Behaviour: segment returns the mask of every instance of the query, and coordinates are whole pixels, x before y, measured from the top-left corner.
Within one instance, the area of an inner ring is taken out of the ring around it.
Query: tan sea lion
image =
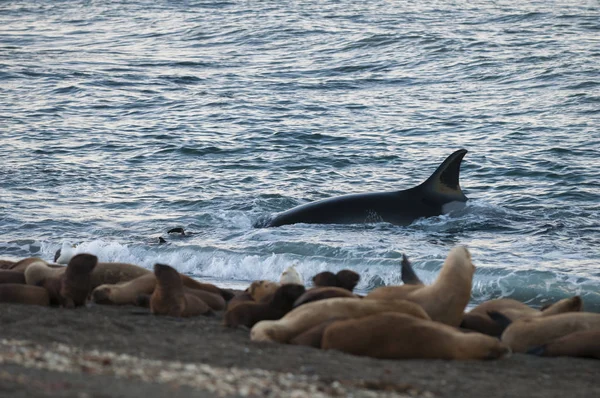
[[[219,294],[212,293],[208,291],[201,289],[194,289],[184,286],[184,290],[185,294],[190,294],[195,296],[200,299],[209,306],[212,310],[217,311],[221,311],[225,310],[227,304],[224,298]]]
[[[156,286],[150,298],[150,308],[152,313],[156,315],[165,315],[177,317],[188,317],[200,315],[212,315],[213,313],[209,306],[200,299],[193,295],[185,293],[183,283],[179,273],[173,268],[167,265],[156,263],[153,270],[157,280]]]
[[[469,312],[464,314],[460,327],[493,336],[499,337],[504,329],[504,327],[492,319],[489,315],[490,312],[498,312],[512,321],[522,318],[554,315],[560,313],[581,311],[583,305],[580,296],[574,296],[574,297],[563,299],[546,307],[543,311],[538,310],[516,300],[510,299],[498,299],[490,300],[480,304]]]
[[[259,280],[251,283],[248,289],[248,292],[252,297],[255,302],[260,302],[266,297],[274,293],[278,289],[280,285],[278,283],[264,280]]]
[[[570,312],[555,315],[532,317],[519,319],[509,324],[501,335],[501,340],[510,347],[515,352],[523,353],[532,348],[544,345],[572,333],[590,330],[600,330],[600,314],[585,312]]]
[[[117,284],[104,284],[97,287],[92,291],[91,298],[93,302],[100,304],[127,305],[136,305],[138,296],[141,295],[151,295],[154,290],[156,283],[156,277],[152,272],[141,276],[130,281]]]
[[[184,286],[193,289],[203,290],[208,292],[222,296],[226,301],[230,300],[234,295],[230,290],[224,289],[218,287],[212,284],[208,283],[204,283],[196,280],[184,274],[179,274],[183,282]]]
[[[536,349],[530,351],[527,353],[533,353],[537,355],[553,357],[562,356],[579,357],[600,359],[600,330],[587,330],[585,331],[575,332],[554,340]]]
[[[48,290],[51,303],[56,303],[67,308],[72,308],[85,304],[88,296],[91,291],[91,274],[97,263],[97,257],[93,255],[82,253],[72,257],[67,266],[65,272],[56,277],[50,277],[43,280],[40,285]],[[28,268],[37,266],[37,264],[33,264]]]
[[[338,297],[358,298],[358,297],[346,289],[338,287],[316,287],[308,290],[303,294],[295,301],[294,306],[295,307],[311,302]]]
[[[465,246],[459,246],[452,249],[448,255],[435,282],[430,285],[414,285],[386,286],[375,289],[367,295],[366,299],[386,300],[391,299],[405,299],[421,305],[433,320],[452,326],[459,326],[462,320],[464,311],[470,299],[473,275],[475,271],[475,267],[472,262],[470,253]]]
[[[313,282],[315,286],[320,287],[339,287],[348,290],[352,292],[355,287],[358,283],[360,279],[360,275],[354,271],[348,270],[342,270],[334,274],[328,271],[322,272],[318,274],[313,277]]]
[[[10,270],[0,269],[0,284],[10,283],[17,284],[25,284],[25,277],[23,272],[15,271]]]
[[[0,302],[5,303],[26,304],[33,305],[50,306],[50,301],[48,291],[42,287],[33,286],[22,284],[12,284],[8,283],[6,284],[0,284]]]
[[[276,290],[271,299],[267,302],[255,303],[257,302],[247,303],[242,303],[227,311],[224,318],[224,325],[230,327],[237,327],[241,325],[251,328],[258,322],[264,320],[275,320],[279,319],[292,310],[295,300],[305,292],[305,286],[298,284],[284,284]]]
[[[322,339],[324,332],[328,326],[337,321],[341,319],[338,318],[332,318],[313,327],[291,339],[288,344],[294,345],[298,345],[307,346],[315,348],[321,348]]]
[[[381,313],[365,317],[334,322],[325,329],[322,340],[322,349],[333,349],[355,355],[384,359],[444,359],[448,360],[497,359],[508,354],[511,350],[496,338],[477,333],[463,333],[453,327],[441,323],[414,317],[409,315],[396,313]]]
[[[305,304],[292,310],[281,319],[276,321],[262,321],[256,324],[251,330],[251,341],[270,341],[286,343],[295,337],[317,325],[332,318],[356,318],[382,312],[401,312],[425,319],[430,319],[425,310],[417,304],[404,300],[361,300],[353,298],[333,298]]]

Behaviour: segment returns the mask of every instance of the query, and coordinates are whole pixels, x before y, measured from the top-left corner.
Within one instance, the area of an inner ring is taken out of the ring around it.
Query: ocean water
[[[473,304],[495,297],[511,297],[537,305],[579,293],[588,309],[600,311],[600,10],[599,1],[369,1],[75,1],[1,1],[0,7],[0,258],[39,256],[49,261],[63,244],[76,244],[78,252],[93,252],[103,261],[128,261],[150,268],[156,262],[167,263],[192,276],[227,286],[242,287],[254,279],[278,279],[283,269],[294,263],[308,284],[316,272],[349,268],[362,274],[359,291],[400,282],[399,265],[402,253],[408,254],[418,274],[427,282],[433,281],[451,247],[467,244],[477,267],[473,289]],[[468,150],[461,171],[461,185],[469,200],[465,209],[402,227],[384,223],[353,225],[295,225],[276,228],[253,228],[257,221],[300,204],[342,194],[407,189],[425,180],[445,157],[460,147]],[[192,234],[183,237],[166,232],[180,226]],[[159,246],[159,235],[169,242]]]

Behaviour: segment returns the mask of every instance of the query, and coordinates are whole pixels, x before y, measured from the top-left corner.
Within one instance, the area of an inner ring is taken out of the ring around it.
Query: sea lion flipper
[[[415,285],[422,285],[423,283],[414,271],[412,265],[405,254],[402,255],[401,270],[401,278],[404,284]]]
[[[488,311],[487,313],[493,321],[494,320],[501,328],[503,332],[512,322],[512,320],[503,314],[497,311]]]
[[[423,183],[419,187],[441,196],[446,200],[452,200],[464,202],[468,200],[460,188],[459,179],[460,168],[462,160],[467,153],[467,149],[461,149],[456,151],[447,157],[430,177]]]

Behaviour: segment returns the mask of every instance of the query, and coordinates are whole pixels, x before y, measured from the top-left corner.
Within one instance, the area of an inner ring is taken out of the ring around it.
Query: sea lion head
[[[279,285],[278,283],[264,280],[260,280],[252,282],[248,289],[248,292],[255,302],[261,302],[264,297],[274,293],[278,289]]]
[[[64,305],[68,307],[83,305],[85,302],[91,290],[91,274],[98,262],[98,258],[91,254],[82,253],[71,258],[63,276],[60,294],[64,301]]]
[[[348,270],[340,270],[336,275],[338,283],[338,287],[344,288],[352,292],[355,287],[358,283],[360,279],[360,275],[354,271]]]
[[[158,284],[163,288],[179,288],[183,290],[183,284],[180,275],[177,270],[170,266],[169,265],[156,263],[154,266],[154,272],[157,279]]]
[[[445,261],[440,274],[441,275],[447,272],[451,272],[459,274],[471,279],[475,271],[475,265],[472,263],[470,251],[464,246],[457,246],[450,251]]]
[[[295,284],[302,285],[303,281],[299,273],[295,267],[296,266],[292,265],[285,269],[281,275],[280,279],[280,283],[281,285],[286,284]]]
[[[337,287],[338,281],[337,275],[333,273],[328,271],[326,271],[318,274],[313,277],[313,282],[315,286],[324,287]]]
[[[306,291],[305,287],[303,285],[295,284],[285,284],[280,287],[276,291],[271,302],[274,305],[280,308],[286,308],[289,310],[291,310],[295,301]]]

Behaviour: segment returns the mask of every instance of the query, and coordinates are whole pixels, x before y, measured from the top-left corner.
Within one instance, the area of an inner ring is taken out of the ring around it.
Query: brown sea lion
[[[93,255],[81,253],[72,257],[63,273],[57,276],[52,276],[42,280],[38,284],[47,290],[50,298],[51,304],[56,304],[68,308],[84,305],[91,290],[91,274],[97,263],[97,257]],[[43,267],[40,263],[34,264],[27,268],[28,270],[33,267]]]
[[[236,306],[243,303],[253,303],[255,302],[253,298],[250,294],[247,288],[246,290],[235,295],[232,299],[227,302],[227,310],[233,309]]]
[[[5,303],[26,304],[33,305],[50,306],[50,301],[48,291],[42,287],[33,286],[22,284],[12,284],[8,283],[6,284],[0,284],[0,302]]]
[[[196,280],[184,274],[179,274],[183,282],[184,286],[193,289],[203,290],[211,293],[219,295],[223,297],[225,301],[227,301],[234,297],[234,293],[227,289],[223,289],[209,283],[204,283]]]
[[[8,283],[21,284],[25,284],[25,277],[23,272],[15,271],[10,270],[0,269],[0,284]]]
[[[0,269],[5,270],[11,270],[14,266],[16,263],[16,261],[8,260],[0,260]]]
[[[472,262],[470,253],[465,246],[459,246],[452,249],[448,255],[435,282],[430,285],[414,285],[386,286],[375,289],[367,295],[366,299],[388,300],[393,299],[405,299],[421,305],[433,320],[452,326],[459,326],[462,320],[464,311],[470,299],[473,275],[475,271],[475,267]]]
[[[332,318],[313,327],[290,340],[289,344],[293,345],[297,345],[308,346],[315,348],[321,348],[322,337],[326,328],[334,322],[335,322],[341,319],[337,318]]]
[[[352,292],[355,287],[358,283],[360,279],[360,275],[354,271],[348,270],[342,270],[334,274],[328,271],[322,272],[318,274],[313,277],[313,282],[315,286],[320,287],[339,287],[348,290]]]
[[[184,290],[185,294],[190,294],[195,296],[200,299],[209,306],[212,310],[217,311],[221,311],[225,310],[227,304],[224,298],[219,294],[212,293],[208,291],[201,289],[194,289],[184,286]]]
[[[266,297],[274,293],[278,289],[280,285],[278,283],[264,280],[259,280],[251,283],[248,289],[248,292],[252,297],[255,302],[260,302]]]
[[[36,263],[42,263],[46,265],[47,267],[52,268],[57,268],[55,267],[51,267],[49,263],[40,258],[34,257],[28,257],[30,258],[25,258],[13,264],[13,265],[10,269],[14,271],[18,271],[23,272],[29,267],[29,265]],[[64,266],[60,266],[59,268],[65,268]]]
[[[553,340],[545,345],[530,351],[527,353],[533,353],[537,355],[553,357],[562,356],[579,357],[600,359],[600,330],[587,330],[571,333],[558,339]]]
[[[543,311],[538,310],[516,300],[510,299],[498,299],[490,300],[480,304],[469,312],[464,314],[460,327],[466,329],[477,331],[492,336],[498,337],[502,334],[504,327],[492,319],[488,314],[492,312],[498,312],[502,314],[511,321],[526,317],[531,317],[555,315],[559,313],[581,311],[582,307],[582,300],[578,295],[574,297],[563,299],[546,307]]]
[[[463,333],[453,327],[444,324],[397,313],[382,313],[355,319],[338,321],[333,323],[324,330],[322,341],[322,349],[333,349],[355,355],[384,359],[444,359],[448,360],[497,359],[509,353],[510,349],[496,338],[477,333]]]
[[[179,273],[173,268],[167,265],[161,264],[155,264],[154,271],[157,281],[156,286],[150,298],[150,308],[152,313],[156,315],[165,315],[177,317],[187,317],[201,315],[212,315],[213,313],[209,306],[200,299],[193,295],[185,293],[183,283]]]
[[[338,297],[358,298],[358,297],[346,289],[338,287],[316,287],[308,290],[297,299],[294,303],[294,308],[304,304],[311,302]]]
[[[427,313],[417,304],[404,300],[361,300],[353,298],[333,298],[305,304],[294,309],[278,321],[262,321],[256,324],[251,330],[251,341],[270,341],[286,343],[295,337],[317,325],[332,318],[356,318],[382,312],[401,312],[425,319],[429,319]]]
[[[265,320],[276,320],[281,318],[292,309],[295,300],[305,292],[305,286],[297,284],[282,284],[276,291],[268,302],[262,303],[242,303],[229,310],[225,313],[224,322],[225,326],[232,327],[237,327],[241,325],[250,328],[260,321]]]
[[[572,333],[583,331],[600,329],[600,314],[585,312],[570,312],[554,315],[523,318],[510,323],[501,336],[501,340],[510,347],[515,352],[523,353],[534,347],[545,345],[557,339]]]

